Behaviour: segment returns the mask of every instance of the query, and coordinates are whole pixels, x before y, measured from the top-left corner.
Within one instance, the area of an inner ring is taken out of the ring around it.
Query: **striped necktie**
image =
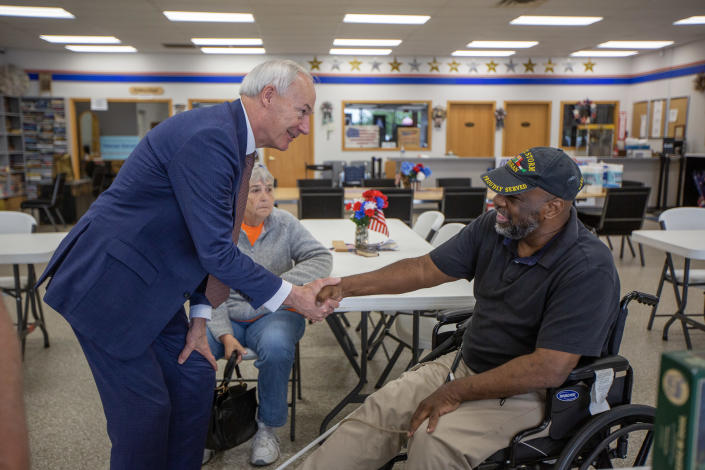
[[[232,239],[235,246],[237,246],[241,226],[244,216],[248,197],[250,177],[254,164],[256,152],[246,156],[245,162],[239,190],[236,201],[235,220],[232,235]],[[213,308],[217,308],[221,304],[229,297],[230,287],[225,284],[214,276],[209,275],[206,287],[206,296]]]

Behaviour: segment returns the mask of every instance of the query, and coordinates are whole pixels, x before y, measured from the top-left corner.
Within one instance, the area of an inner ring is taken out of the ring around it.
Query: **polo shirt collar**
[[[563,229],[550,240],[542,248],[532,255],[524,258],[515,258],[519,263],[531,266],[537,264],[549,269],[553,266],[557,260],[561,258],[564,252],[572,247],[578,239],[578,222],[577,213],[574,207],[571,207],[569,219]],[[510,239],[505,237],[503,245],[509,249],[516,254],[516,241]]]
[[[252,153],[256,150],[255,141],[254,135],[248,118],[247,112],[241,99],[240,103],[242,107],[245,118],[247,132],[246,155],[248,155]]]

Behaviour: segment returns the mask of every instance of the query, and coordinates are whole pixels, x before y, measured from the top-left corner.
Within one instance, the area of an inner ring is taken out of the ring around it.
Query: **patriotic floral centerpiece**
[[[388,206],[387,196],[377,190],[368,190],[362,193],[362,198],[346,204],[345,209],[353,212],[351,219],[356,225],[355,247],[365,248],[367,244],[367,232],[368,228],[383,234],[389,237],[389,232],[387,227],[385,218],[382,210]]]
[[[423,181],[427,177],[431,175],[431,170],[420,163],[418,163],[415,165],[409,162],[402,162],[400,169],[402,181],[405,187],[409,187],[411,183]]]

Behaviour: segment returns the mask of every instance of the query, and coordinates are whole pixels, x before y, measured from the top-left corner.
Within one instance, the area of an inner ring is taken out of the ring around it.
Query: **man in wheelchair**
[[[460,348],[462,360],[454,361],[455,353],[446,354],[433,361],[419,364],[369,397],[303,464],[304,469],[377,469],[395,456],[408,439],[408,469],[474,468],[499,449],[505,448],[517,432],[540,425],[544,417],[546,389],[560,386],[582,358],[600,358],[608,352],[608,340],[618,318],[620,284],[611,253],[577,218],[572,203],[584,182],[575,162],[559,148],[535,147],[520,154],[504,166],[485,173],[481,179],[495,192],[494,211],[487,212],[442,246],[421,257],[403,260],[376,271],[344,278],[339,285],[325,287],[318,299],[385,293],[401,293],[462,279],[474,280],[476,304]],[[534,437],[549,434],[547,428]]]

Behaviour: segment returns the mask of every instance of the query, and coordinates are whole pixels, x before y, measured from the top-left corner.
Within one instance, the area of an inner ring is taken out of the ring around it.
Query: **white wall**
[[[620,110],[627,111],[629,120],[633,102],[646,99],[690,96],[690,103],[686,133],[689,151],[705,153],[705,95],[694,91],[692,86],[694,75],[633,85],[453,85],[317,84],[317,106],[326,101],[332,102],[334,123],[330,128],[324,128],[317,112],[314,131],[316,161],[368,159],[372,155],[383,156],[398,156],[392,151],[341,152],[341,101],[346,100],[432,100],[432,106],[446,106],[448,100],[495,100],[500,108],[505,100],[548,100],[552,102],[551,125],[551,145],[559,145],[560,101],[585,100],[620,100]],[[31,70],[111,73],[192,74],[243,74],[262,61],[263,57],[211,56],[197,54],[125,55],[109,55],[68,53],[48,53],[32,51],[9,50],[1,60]],[[556,65],[556,75],[543,75],[546,58],[531,58],[536,65],[536,75],[513,74],[504,75],[506,59],[497,59],[499,75],[523,77],[542,76],[599,77],[626,76],[705,60],[705,41],[630,59],[593,59],[595,72],[582,71],[585,60],[551,58]],[[189,99],[231,99],[237,97],[238,83],[188,83],[152,82],[132,83],[64,81],[55,80],[52,85],[52,95],[73,98],[103,97],[108,98],[138,98],[129,94],[130,86],[161,86],[165,93],[158,98],[171,98],[174,104],[186,104]],[[319,57],[323,62],[320,71],[324,74],[333,74],[389,77],[389,58],[376,58],[382,65],[382,73],[371,72],[369,62],[376,59],[366,59],[361,72],[349,72],[348,59],[338,58],[340,70],[332,71],[333,57]],[[469,72],[468,60],[461,60],[460,73],[449,73],[447,64],[453,58],[439,58],[442,74],[428,74],[426,63],[431,59],[417,58],[423,65],[421,74],[404,72],[404,76],[493,77],[497,75],[484,73],[486,60],[476,60],[482,73]],[[430,156],[440,156],[445,153],[445,122],[441,130],[432,129]],[[501,155],[502,137],[501,130],[495,136],[495,155]],[[290,57],[308,67],[310,56]],[[37,94],[37,83],[33,80],[29,94]],[[574,71],[568,74],[565,68],[566,63],[573,63]],[[515,59],[519,71],[526,59]],[[400,57],[399,61],[407,63],[412,59]]]

